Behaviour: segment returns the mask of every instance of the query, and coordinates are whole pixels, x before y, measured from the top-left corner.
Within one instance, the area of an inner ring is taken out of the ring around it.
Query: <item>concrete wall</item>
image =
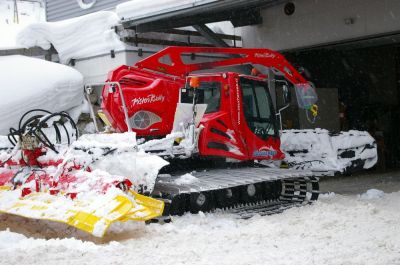
[[[244,47],[266,47],[277,50],[284,50],[340,41],[372,35],[386,33],[400,30],[400,1],[396,0],[292,0],[296,8],[294,14],[289,16],[284,13],[284,4],[269,8],[262,11],[263,21],[263,25],[245,27],[241,28]]]

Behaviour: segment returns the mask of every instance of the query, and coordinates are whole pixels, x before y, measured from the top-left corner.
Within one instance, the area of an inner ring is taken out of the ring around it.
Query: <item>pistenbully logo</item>
[[[134,98],[132,101],[132,107],[137,105],[141,105],[150,103],[159,102],[164,102],[165,98],[163,95],[157,95],[151,94],[146,97],[142,97]]]

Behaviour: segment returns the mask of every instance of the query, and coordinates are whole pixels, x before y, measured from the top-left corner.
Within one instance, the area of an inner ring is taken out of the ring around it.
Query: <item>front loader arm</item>
[[[266,67],[275,69],[282,73],[286,79],[294,85],[296,93],[299,108],[311,111],[314,117],[317,115],[317,107],[315,104],[318,98],[313,87],[307,81],[280,53],[268,49],[258,48],[229,48],[207,47],[186,47],[170,46],[155,54],[136,63],[135,67],[148,69],[153,71],[160,72],[170,75],[185,78],[191,73],[195,71],[211,69],[222,67],[255,64],[262,65]],[[197,53],[208,55],[227,55],[227,57],[216,58],[214,61],[208,62],[185,63],[182,58],[185,55],[190,56]]]
[[[283,73],[287,79],[294,84],[308,83],[295,68],[279,53],[268,49],[254,48],[228,48],[206,47],[183,47],[171,46],[163,50],[136,63],[137,68],[144,68],[176,76],[185,77],[192,72],[200,70],[213,69],[220,67],[232,66],[250,64],[257,64],[276,69]],[[182,61],[182,55],[189,55],[194,53],[199,53],[213,55],[232,55],[228,58],[221,58],[211,62],[194,63],[188,64]],[[170,63],[164,63],[160,61],[163,59],[170,61]]]

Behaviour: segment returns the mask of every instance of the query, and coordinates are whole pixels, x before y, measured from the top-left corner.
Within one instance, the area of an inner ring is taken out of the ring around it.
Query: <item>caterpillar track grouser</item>
[[[265,49],[210,48],[169,47],[131,66],[121,66],[111,72],[102,89],[100,116],[112,133],[98,133],[79,137],[74,121],[65,113],[50,113],[44,110],[33,110],[22,117],[18,128],[10,130],[8,145],[0,138],[0,212],[32,218],[62,222],[101,237],[112,222],[130,220],[145,221],[191,212],[223,210],[247,219],[255,214],[266,215],[279,212],[289,207],[306,204],[318,198],[318,178],[310,171],[279,169],[279,162],[285,157],[280,148],[279,129],[280,111],[289,105],[290,89],[294,89],[299,107],[305,110],[311,117],[317,115],[317,96],[313,87],[279,53]],[[285,106],[277,111],[275,100],[271,98],[270,84],[280,84]],[[268,70],[268,74],[262,74],[261,67]],[[94,111],[90,109],[97,128]],[[89,84],[86,88],[88,95],[91,90]]]

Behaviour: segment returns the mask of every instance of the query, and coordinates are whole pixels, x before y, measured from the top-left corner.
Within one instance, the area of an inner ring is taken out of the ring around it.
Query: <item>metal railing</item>
[[[111,85],[111,87],[116,86],[117,86],[122,104],[122,108],[124,113],[125,121],[128,129],[128,133],[132,131],[132,127],[129,119],[128,112],[124,95],[121,86],[119,82],[101,82],[97,83],[90,83],[85,85],[85,92],[90,108],[90,113],[94,123],[96,131],[98,132],[99,131],[93,107],[90,101],[89,95],[92,93],[92,87],[94,86],[98,86]]]

